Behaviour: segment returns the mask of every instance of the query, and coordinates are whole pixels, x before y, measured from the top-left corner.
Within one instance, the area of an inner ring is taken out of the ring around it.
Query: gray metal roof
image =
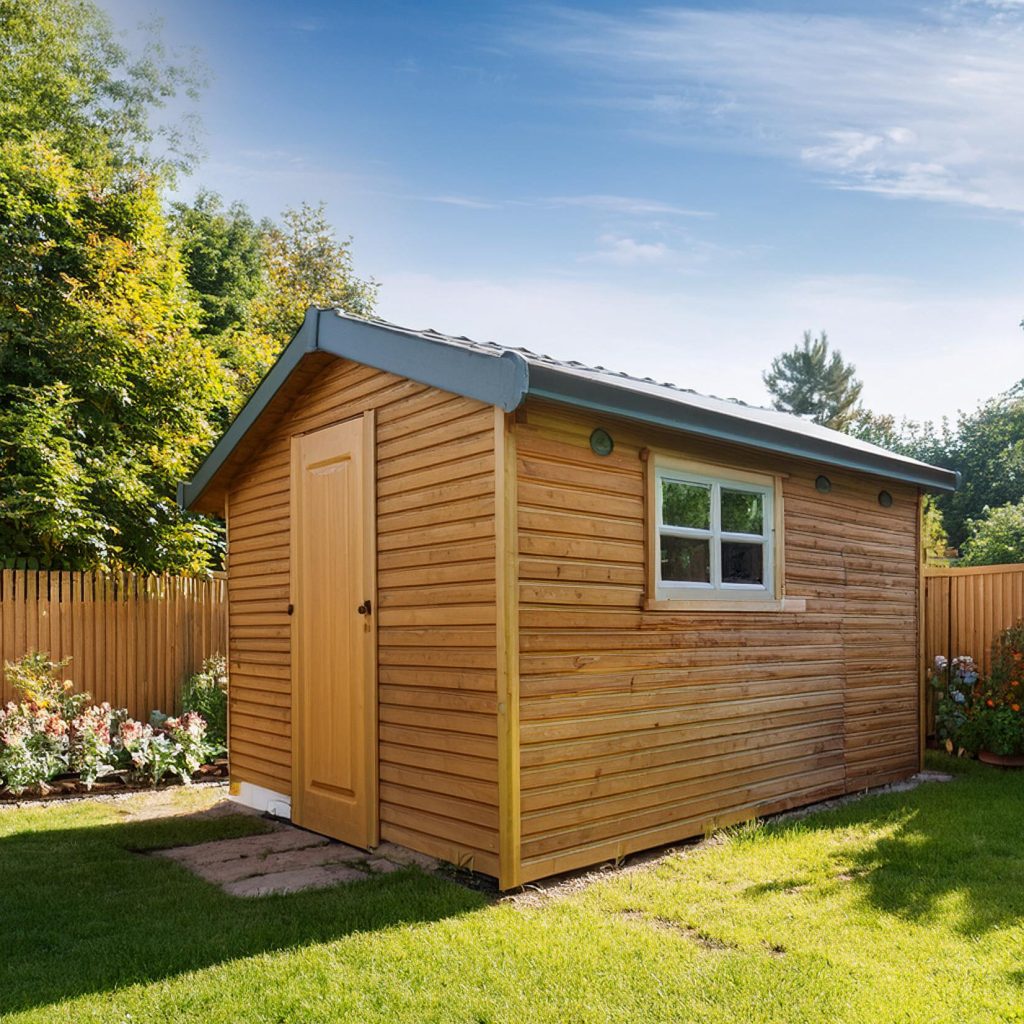
[[[191,481],[179,486],[179,500],[184,507],[192,507],[304,355],[319,350],[514,411],[529,394],[593,411],[777,453],[803,458],[825,465],[860,471],[938,491],[953,491],[959,482],[957,473],[908,458],[790,414],[706,395],[680,387],[530,351],[428,330],[412,330],[380,320],[354,317],[336,309],[310,308],[300,329]]]

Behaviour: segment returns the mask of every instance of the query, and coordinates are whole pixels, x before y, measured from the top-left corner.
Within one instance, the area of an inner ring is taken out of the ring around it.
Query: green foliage
[[[197,65],[170,59],[160,39],[151,36],[140,55],[131,55],[114,40],[108,17],[90,0],[0,0],[0,139],[22,143],[42,138],[55,150],[72,156],[79,167],[98,169],[144,165],[165,174],[192,167],[198,155],[196,120],[190,116],[161,119],[160,112],[174,96],[197,99],[203,75]]]
[[[190,205],[178,201],[172,208],[172,228],[183,258],[188,282],[201,308],[201,332],[213,336],[244,329],[250,324],[250,305],[261,289],[263,233],[244,205],[236,202],[225,208],[220,195],[203,189]]]
[[[158,728],[132,720],[124,709],[114,711],[108,703],[90,706],[88,693],[74,693],[72,680],[59,678],[68,661],[53,663],[45,653],[33,651],[16,662],[4,663],[6,679],[19,694],[19,699],[0,710],[0,784],[17,794],[31,787],[41,792],[58,773],[75,772],[88,789],[102,774],[122,773],[132,780],[156,785],[171,773],[187,784],[200,766],[221,752],[221,745],[209,741],[206,720],[197,711],[189,711],[178,718],[166,718]],[[211,687],[217,680],[217,663],[213,658],[206,666]]]
[[[944,526],[943,517],[934,495],[926,494],[923,499],[922,516],[922,542],[928,561],[939,561],[944,560],[949,546],[949,539]]]
[[[308,303],[340,304],[360,314],[371,311],[377,287],[352,273],[350,242],[338,243],[319,206],[285,212],[282,224],[256,224],[244,208],[206,192],[168,217],[162,205],[169,185],[195,159],[192,122],[165,118],[166,109],[180,110],[182,95],[196,98],[199,74],[168,56],[157,38],[135,57],[114,42],[107,19],[91,0],[0,0],[0,559],[55,569],[127,568],[153,572],[203,573],[220,562],[223,531],[210,519],[181,513],[175,502],[176,483],[188,477],[298,327]]]
[[[45,566],[63,562],[85,566],[106,561],[109,555],[102,519],[93,514],[90,499],[90,486],[96,482],[76,456],[76,428],[74,410],[77,403],[68,385],[60,381],[36,387],[7,387],[5,404],[0,405],[0,552],[6,555],[30,555]]]
[[[972,750],[965,735],[982,693],[982,684],[976,664],[971,656],[958,656],[948,663],[944,657],[940,656],[935,659],[929,682],[936,694],[935,711],[936,736],[939,741],[946,743],[950,753],[959,747]]]
[[[221,752],[227,747],[227,667],[225,658],[218,654],[204,661],[201,671],[191,676],[183,688],[182,704],[184,712],[198,712],[207,724],[207,740]]]
[[[981,709],[971,725],[965,745],[965,749],[982,750],[1002,756],[1011,756],[1024,754],[1024,717],[1007,706]]]
[[[988,679],[981,679],[971,657],[961,656],[948,665],[942,657],[936,659],[931,681],[936,693],[936,733],[951,752],[958,749],[974,754],[983,750],[1002,755],[1024,754],[1024,620],[1002,631],[995,639],[992,650],[992,668]]]
[[[968,519],[966,523],[967,537],[962,546],[959,564],[969,566],[1020,563],[1024,562],[1024,498],[1020,502],[996,508],[984,507],[981,519]]]
[[[847,429],[856,419],[862,384],[855,376],[856,367],[844,361],[839,351],[830,350],[826,332],[822,331],[820,337],[814,339],[810,331],[804,331],[803,344],[774,358],[770,370],[763,374],[763,381],[773,397],[773,408],[809,418],[815,422],[839,430]]]
[[[324,307],[337,306],[355,315],[372,315],[379,285],[372,280],[364,281],[354,274],[350,239],[339,242],[326,217],[324,205],[303,204],[299,207],[285,210],[279,224],[267,221],[263,223],[263,262],[264,286],[252,309],[254,329],[283,342],[293,335],[301,323],[307,307],[311,304]]]
[[[198,318],[161,207],[161,191],[176,160],[149,152],[156,139],[182,141],[151,127],[152,115],[187,78],[153,51],[134,61],[111,41],[106,20],[90,2],[35,0],[0,7],[0,284],[0,555],[35,559],[44,568],[132,567],[155,571],[202,571],[209,566],[216,532],[209,524],[179,513],[173,499],[177,480],[187,475],[216,435],[212,412],[225,404],[225,374],[215,355],[193,332]]]
[[[961,481],[956,493],[935,497],[951,544],[957,547],[963,546],[972,531],[987,515],[987,510],[1020,503],[1024,498],[1024,380],[1007,391],[983,403],[973,412],[958,414],[955,424],[944,419],[938,423],[915,423],[904,419],[897,427],[893,418],[865,413],[851,430],[854,435],[915,459],[961,472]]]

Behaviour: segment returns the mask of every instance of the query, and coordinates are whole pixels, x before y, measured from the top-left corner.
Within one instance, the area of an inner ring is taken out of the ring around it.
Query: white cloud
[[[537,205],[555,207],[577,207],[602,212],[632,216],[661,215],[695,218],[708,218],[715,215],[709,211],[691,209],[653,199],[627,196],[597,194],[599,195],[561,196],[536,200]]]
[[[691,138],[696,129],[760,151],[793,157],[839,186],[885,194],[955,202],[995,209],[1024,212],[1024,2],[993,1],[923,9],[917,18],[654,7],[622,17],[563,9],[553,14],[551,22],[517,42],[580,66],[593,101],[630,112],[630,127],[669,140]]]
[[[738,304],[733,294],[691,290],[671,293],[568,278],[462,279],[389,270],[380,299],[380,315],[406,326],[427,327],[530,349],[668,381],[703,392],[765,405],[768,401],[759,376],[774,355],[797,344],[804,329],[826,329],[832,342],[855,364],[865,384],[864,399],[872,409],[923,419],[952,415],[1024,378],[1024,339],[1017,324],[1021,314],[1020,294],[935,295],[910,282],[864,277],[818,277],[751,287]]]
[[[642,242],[632,238],[606,234],[599,238],[599,248],[582,259],[623,267],[652,264],[665,262],[672,254],[668,246],[661,242]]]
[[[453,194],[436,195],[415,195],[398,197],[418,200],[425,202],[476,209],[502,209],[514,207],[552,209],[577,208],[603,213],[637,217],[662,216],[693,218],[708,218],[714,216],[713,212],[688,208],[651,198],[605,194],[590,194],[527,198],[490,198]]]

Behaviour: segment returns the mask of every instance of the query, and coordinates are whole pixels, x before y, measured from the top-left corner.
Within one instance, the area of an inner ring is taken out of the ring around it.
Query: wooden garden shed
[[[496,877],[503,888],[696,835],[713,828],[906,777],[922,763],[920,497],[955,487],[955,475],[790,416],[523,351],[311,308],[296,336],[179,498],[185,507],[225,516],[228,533],[231,780],[237,798],[363,848],[387,839]]]

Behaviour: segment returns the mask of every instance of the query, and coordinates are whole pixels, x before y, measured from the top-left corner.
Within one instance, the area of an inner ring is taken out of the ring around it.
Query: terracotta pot
[[[978,751],[978,760],[987,764],[1008,768],[1024,768],[1024,754],[1012,755],[1001,755],[984,750]]]

